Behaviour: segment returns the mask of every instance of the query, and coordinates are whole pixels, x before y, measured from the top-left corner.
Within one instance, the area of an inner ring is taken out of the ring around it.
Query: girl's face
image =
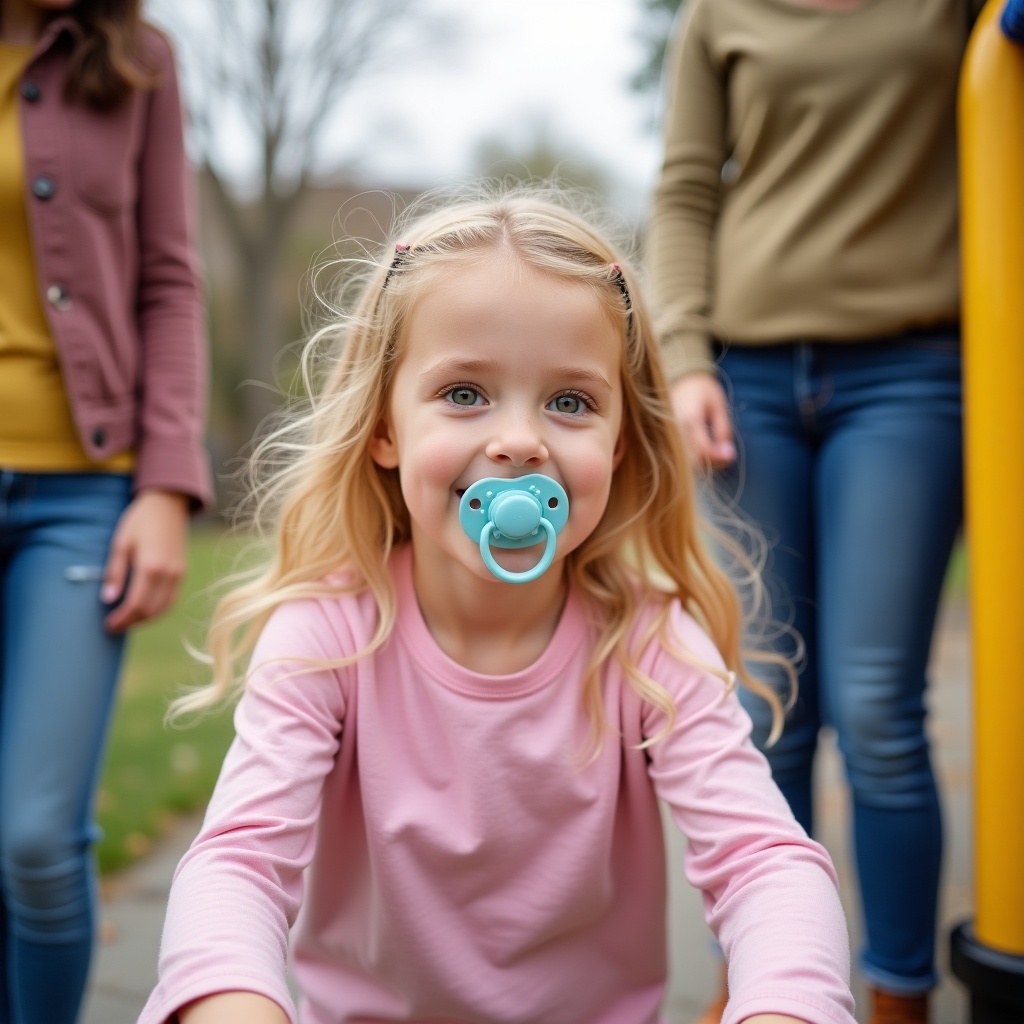
[[[614,470],[622,456],[621,336],[590,288],[526,267],[512,257],[495,254],[477,265],[449,270],[418,299],[411,312],[384,420],[379,425],[371,447],[372,458],[384,468],[398,468],[403,495],[410,514],[418,567],[449,575],[458,563],[482,579],[496,582],[458,521],[459,500],[467,487],[482,477],[514,478],[533,473],[548,475],[564,486],[569,498],[569,520],[557,541],[556,562],[582,543],[597,526],[606,508]],[[538,561],[540,547],[492,550],[498,563],[514,572],[526,571]]]

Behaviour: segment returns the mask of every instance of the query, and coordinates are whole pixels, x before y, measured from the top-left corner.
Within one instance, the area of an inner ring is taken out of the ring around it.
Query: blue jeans
[[[87,473],[33,474],[0,470],[0,551],[2,675],[0,679],[0,882],[1,894],[0,1021],[16,1024],[74,1024],[87,978],[94,933],[94,880],[89,848],[94,838],[92,803],[123,650],[123,638],[105,634],[101,623],[108,609],[99,601],[100,578],[115,525],[130,498],[131,480],[123,475]]]
[[[813,834],[812,767],[821,726],[833,726],[851,790],[853,841],[866,939],[860,966],[870,984],[903,994],[924,992],[936,983],[934,953],[942,839],[941,814],[926,733],[926,669],[946,565],[962,519],[962,459],[959,337],[953,329],[941,328],[862,344],[803,343],[728,348],[719,367],[731,403],[739,452],[737,463],[719,477],[728,497],[762,529],[769,546],[765,577],[774,619],[793,624],[806,644],[797,698],[779,742],[766,751],[775,778],[801,823]],[[747,692],[742,697],[755,723],[755,741],[763,747],[771,720],[766,701]],[[771,641],[788,654],[786,636]]]

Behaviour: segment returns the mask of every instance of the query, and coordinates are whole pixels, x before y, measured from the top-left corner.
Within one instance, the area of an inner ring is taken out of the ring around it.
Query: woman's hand
[[[719,469],[734,463],[736,456],[732,426],[725,392],[716,377],[708,372],[694,372],[682,377],[672,386],[670,395],[675,416],[694,467]]]
[[[153,489],[140,491],[122,514],[115,531],[105,569],[101,597],[104,602],[111,603],[123,595],[123,601],[104,619],[107,631],[118,633],[133,625],[160,615],[172,605],[177,595],[184,572],[188,514],[188,498],[183,494]]]

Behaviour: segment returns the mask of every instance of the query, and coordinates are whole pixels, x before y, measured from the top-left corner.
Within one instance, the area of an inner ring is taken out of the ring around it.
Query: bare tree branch
[[[284,309],[277,281],[290,228],[322,153],[325,127],[356,80],[378,66],[413,23],[427,31],[427,21],[411,0],[191,0],[186,4],[170,0],[149,0],[174,35],[180,39],[194,135],[240,273],[243,299],[238,314],[242,334],[243,376],[272,386],[245,389],[243,437],[248,437],[273,406],[276,358],[283,344]],[[254,199],[243,200],[237,186],[240,164],[257,192]]]
[[[204,163],[204,169],[208,178],[212,185],[212,190],[231,237],[232,246],[238,253],[248,251],[253,245],[252,233],[245,225],[237,202],[228,189],[222,177],[210,163]]]

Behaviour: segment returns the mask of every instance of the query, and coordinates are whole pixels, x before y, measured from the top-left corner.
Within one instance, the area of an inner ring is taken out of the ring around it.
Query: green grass
[[[190,544],[188,569],[181,597],[172,611],[156,622],[134,630],[131,638],[97,803],[97,819],[103,834],[96,851],[101,872],[107,873],[124,867],[148,852],[154,842],[179,815],[202,807],[208,798],[233,733],[230,710],[224,710],[187,725],[166,726],[164,718],[169,701],[186,687],[207,682],[207,669],[187,652],[185,642],[201,647],[208,617],[215,600],[208,587],[234,568],[243,543],[210,528],[194,531]]]
[[[966,548],[962,537],[955,546],[947,572],[945,584],[947,596],[959,599],[965,599],[967,595],[968,575],[968,557]]]

